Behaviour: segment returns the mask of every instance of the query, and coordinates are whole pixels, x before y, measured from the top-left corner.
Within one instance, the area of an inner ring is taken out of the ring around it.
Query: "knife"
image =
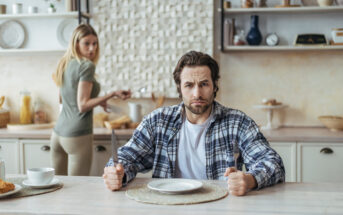
[[[112,159],[115,167],[118,163],[118,155],[117,153],[118,147],[116,139],[116,137],[114,129],[112,129],[112,135],[111,139],[112,149]]]

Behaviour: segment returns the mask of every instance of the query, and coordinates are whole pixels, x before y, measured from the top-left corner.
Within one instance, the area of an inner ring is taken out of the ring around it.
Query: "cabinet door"
[[[102,176],[106,163],[108,162],[112,154],[111,141],[112,140],[97,141],[95,140],[93,144],[93,156],[91,168],[90,173],[91,176]],[[125,144],[126,144],[128,140],[118,140],[119,147]]]
[[[23,172],[26,173],[27,168],[44,167],[52,167],[50,157],[50,141],[48,140],[21,140],[22,145],[23,149]]]
[[[20,173],[19,150],[19,144],[18,140],[2,139],[1,141],[0,139],[0,158],[2,158],[4,160],[5,164],[5,170],[6,174],[18,174]]]
[[[342,169],[343,159],[343,143],[299,143],[297,151],[298,151],[298,182],[343,182],[343,173]]]
[[[111,156],[111,147],[110,140],[108,141],[94,141],[93,148],[93,153],[92,164],[90,172],[91,177],[92,176],[102,176],[104,168],[106,164]]]
[[[296,182],[296,156],[296,143],[290,142],[270,142],[271,147],[281,156],[285,168],[286,178],[286,182]]]

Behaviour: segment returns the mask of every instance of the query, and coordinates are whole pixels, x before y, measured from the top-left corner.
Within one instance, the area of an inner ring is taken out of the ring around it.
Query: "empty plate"
[[[162,180],[157,180],[149,182],[147,186],[149,189],[160,192],[170,194],[176,194],[188,192],[193,191],[199,189],[203,186],[203,183],[200,181],[189,179],[160,179]]]
[[[23,45],[25,38],[25,30],[23,26],[20,22],[11,20],[5,22],[0,25],[0,47],[5,48],[3,49],[19,48]]]

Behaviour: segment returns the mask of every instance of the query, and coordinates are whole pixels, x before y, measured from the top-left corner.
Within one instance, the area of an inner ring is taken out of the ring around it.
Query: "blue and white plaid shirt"
[[[224,175],[226,168],[234,166],[233,146],[236,141],[239,145],[240,155],[237,166],[240,171],[244,163],[247,171],[247,172],[253,175],[257,181],[258,189],[284,181],[285,177],[285,171],[281,157],[272,149],[254,121],[241,111],[225,107],[214,101],[213,110],[213,117],[206,132],[205,142],[206,160],[206,175],[209,180],[217,179],[222,180],[228,179]],[[176,161],[180,135],[180,129],[183,121],[184,113],[184,103],[177,105],[160,108],[147,115],[134,132],[132,138],[123,146],[118,149],[118,158],[125,168],[126,180],[122,183],[125,185],[135,177],[138,172],[145,172],[152,169],[154,178],[175,178]],[[113,165],[112,158],[106,165],[109,166]]]

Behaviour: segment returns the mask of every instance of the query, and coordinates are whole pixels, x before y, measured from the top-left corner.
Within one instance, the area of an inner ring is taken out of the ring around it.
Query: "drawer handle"
[[[332,154],[333,152],[334,151],[330,148],[322,148],[320,151],[320,153],[325,154]]]
[[[41,147],[41,150],[44,151],[50,151],[50,146],[45,145]]]
[[[106,151],[106,148],[104,146],[100,145],[98,145],[97,147],[96,145],[95,151],[98,152]]]

